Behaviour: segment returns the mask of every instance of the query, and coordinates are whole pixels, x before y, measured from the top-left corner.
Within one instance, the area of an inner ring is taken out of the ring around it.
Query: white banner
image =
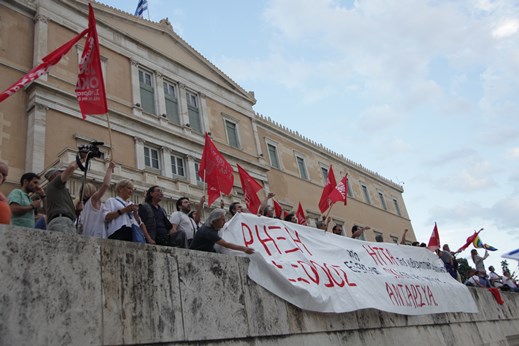
[[[416,315],[447,312],[458,312],[477,313],[478,309],[467,287],[453,279],[445,270],[442,261],[433,253],[425,248],[414,247],[387,243],[376,243],[352,239],[308,227],[273,219],[242,213],[235,216],[226,226],[222,232],[222,238],[227,241],[254,248],[256,252],[250,256],[232,250],[233,254],[248,256],[250,260],[248,274],[251,279],[268,290],[289,302],[305,310],[340,313],[369,308],[390,312],[409,315]]]

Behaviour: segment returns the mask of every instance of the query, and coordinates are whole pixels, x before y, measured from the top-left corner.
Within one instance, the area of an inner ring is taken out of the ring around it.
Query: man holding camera
[[[70,163],[67,168],[63,169],[55,167],[49,169],[45,175],[45,177],[49,182],[46,188],[46,204],[45,206],[47,218],[47,230],[75,234],[77,233],[75,224],[76,216],[76,210],[71,196],[69,191],[66,187],[66,183],[73,173],[78,167],[77,161]]]

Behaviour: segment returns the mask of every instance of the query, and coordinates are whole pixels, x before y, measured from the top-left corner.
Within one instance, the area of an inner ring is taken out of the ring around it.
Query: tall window
[[[383,238],[383,233],[378,231],[375,231],[374,229],[373,234],[374,232],[375,240],[377,236],[379,236]]]
[[[160,160],[159,151],[156,149],[149,147],[144,146],[144,156],[145,166],[151,168],[156,169],[160,169]]]
[[[149,113],[155,114],[155,96],[153,84],[153,78],[152,74],[148,72],[143,70],[139,70],[139,82],[140,86],[141,106],[143,110]]]
[[[228,141],[229,145],[236,148],[239,148],[239,144],[238,133],[237,124],[229,120],[225,120],[225,123]]]
[[[323,179],[324,184],[326,184],[326,183],[328,176],[328,169],[322,166],[321,167],[321,171]]]
[[[168,82],[163,82],[165,99],[166,111],[166,115],[168,119],[173,123],[180,125],[180,119],[178,103],[178,91],[176,85]]]
[[[308,176],[306,168],[306,166],[304,158],[300,156],[296,156],[297,163],[299,170],[301,179],[302,178],[308,180]]]
[[[399,216],[402,216],[399,206],[397,199],[393,199],[393,203],[396,211]]]
[[[366,203],[371,204],[371,203],[369,195],[368,187],[366,185],[362,184],[361,185],[365,200]]]
[[[277,147],[274,145],[270,143],[267,143],[267,147],[270,161],[271,166],[275,168],[280,169],[280,166],[277,151]]]
[[[186,90],[187,104],[188,108],[189,122],[191,129],[196,130],[194,131],[202,132],[201,119],[200,115],[199,100],[198,96],[194,93]]]
[[[171,166],[173,177],[186,177],[185,168],[185,163],[184,158],[181,157],[176,155],[171,155]]]
[[[387,210],[387,207],[384,196],[382,192],[378,192],[379,197],[381,205],[384,210]]]

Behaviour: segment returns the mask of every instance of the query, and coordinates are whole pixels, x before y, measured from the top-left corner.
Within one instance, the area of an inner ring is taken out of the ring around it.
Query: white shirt
[[[489,275],[489,280],[492,286],[498,288],[504,285],[498,280],[501,280],[501,277],[497,274],[495,272],[491,272],[487,275]]]
[[[511,279],[506,277],[507,276],[503,276],[502,280],[503,284],[508,286],[512,288],[516,288],[517,286]]]
[[[178,225],[177,230],[181,230],[185,232],[187,240],[193,239],[195,233],[197,229],[195,221],[185,213],[181,211],[176,211],[171,214],[169,221],[173,225]]]
[[[132,224],[138,225],[137,224],[133,216],[129,213],[125,213],[116,217],[111,221],[107,223],[107,229],[106,233],[107,237],[109,237],[123,226],[131,227]],[[105,202],[105,206],[103,214],[103,220],[106,219],[106,215],[111,212],[119,210],[129,205],[134,204],[130,201],[127,202],[118,197],[114,198],[110,198]]]
[[[82,226],[83,231],[83,235],[91,237],[96,237],[105,239],[107,236],[106,226],[104,221],[105,215],[105,207],[102,202],[100,209],[96,209],[92,204],[90,198],[85,204],[83,209],[79,217],[79,220]]]

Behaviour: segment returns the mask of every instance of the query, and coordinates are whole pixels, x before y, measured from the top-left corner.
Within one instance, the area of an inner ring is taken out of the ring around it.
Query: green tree
[[[465,282],[468,278],[468,272],[471,268],[469,264],[468,263],[467,259],[463,258],[457,258],[458,266],[458,271],[460,274],[461,278],[461,282]]]

